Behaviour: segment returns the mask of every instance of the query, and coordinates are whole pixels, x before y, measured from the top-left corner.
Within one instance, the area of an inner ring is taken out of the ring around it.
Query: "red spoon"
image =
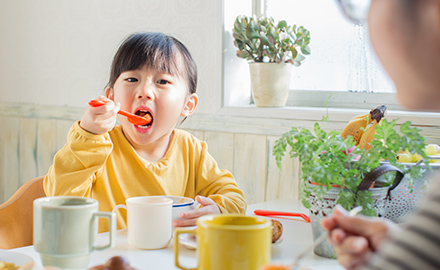
[[[129,122],[136,125],[145,125],[151,122],[152,121],[152,117],[148,114],[144,116],[144,117],[133,114],[123,110],[119,110],[118,113],[124,116],[126,116]],[[88,104],[93,107],[97,107],[101,106],[105,104],[105,102],[100,100],[91,100]]]
[[[286,216],[301,217],[306,222],[310,223],[310,217],[307,215],[302,213],[288,212],[278,211],[266,210],[262,210],[258,209],[254,211],[254,214],[262,216]]]

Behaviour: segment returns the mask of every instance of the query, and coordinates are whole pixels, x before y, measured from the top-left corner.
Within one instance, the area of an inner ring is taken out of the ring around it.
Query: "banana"
[[[354,140],[358,145],[364,132],[368,125],[374,122],[378,123],[386,114],[387,107],[385,105],[381,105],[372,110],[368,113],[364,115],[359,115],[352,118],[344,128],[340,135],[346,139],[350,134]]]
[[[376,133],[376,128],[378,123],[374,118],[373,122],[368,125],[365,132],[364,131],[359,141],[358,146],[359,148],[363,148],[366,150],[371,149],[372,147],[372,145],[370,143],[373,138],[374,138],[374,134]]]
[[[351,135],[356,143],[358,143],[361,137],[364,132],[361,128],[365,129],[365,128],[372,120],[369,112],[368,114],[355,116],[355,117],[351,119],[347,125],[346,125],[341,133],[342,138],[346,138]]]

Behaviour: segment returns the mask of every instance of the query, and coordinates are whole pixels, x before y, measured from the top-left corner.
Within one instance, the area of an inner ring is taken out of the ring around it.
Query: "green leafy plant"
[[[252,62],[290,63],[296,66],[300,66],[301,62],[305,59],[304,55],[309,55],[311,51],[309,46],[310,40],[310,32],[302,26],[298,27],[296,25],[290,26],[283,20],[276,23],[273,18],[261,16],[259,17],[250,17],[239,15],[235,21],[233,31],[234,45],[238,48],[237,52],[237,56]]]
[[[298,158],[301,164],[300,192],[301,200],[305,207],[310,208],[308,200],[311,191],[321,198],[333,184],[341,187],[337,203],[348,209],[356,205],[362,205],[364,215],[375,216],[376,212],[373,205],[372,193],[368,190],[358,191],[357,188],[366,173],[379,166],[381,162],[387,162],[400,168],[411,181],[421,177],[425,170],[419,166],[405,166],[397,161],[396,157],[399,151],[408,149],[412,154],[416,153],[421,155],[425,164],[429,167],[429,161],[424,149],[426,139],[419,134],[419,129],[411,126],[411,122],[407,121],[401,125],[399,131],[396,130],[396,119],[389,122],[383,118],[381,122],[377,127],[374,138],[370,143],[374,146],[368,150],[358,148],[350,136],[345,139],[340,136],[340,132],[334,131],[327,132],[320,127],[319,123],[315,123],[313,134],[309,129],[294,127],[274,143],[273,154],[276,158],[277,165],[281,170],[281,161],[285,153],[289,153],[290,158]],[[390,172],[384,176],[385,185],[391,185],[396,173]],[[318,185],[307,185],[308,181],[312,181]]]

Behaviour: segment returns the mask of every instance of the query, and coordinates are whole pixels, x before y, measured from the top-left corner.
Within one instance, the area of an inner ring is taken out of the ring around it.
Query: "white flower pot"
[[[286,105],[289,91],[290,77],[292,65],[289,63],[283,63],[279,64],[275,63],[249,63],[250,71],[252,92],[254,100],[257,107],[282,107]]]

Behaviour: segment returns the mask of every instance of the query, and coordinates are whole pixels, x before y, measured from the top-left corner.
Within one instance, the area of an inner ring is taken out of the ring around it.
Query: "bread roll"
[[[271,219],[272,223],[272,243],[274,243],[278,240],[279,240],[283,232],[283,228],[282,224],[278,221],[273,219]]]

